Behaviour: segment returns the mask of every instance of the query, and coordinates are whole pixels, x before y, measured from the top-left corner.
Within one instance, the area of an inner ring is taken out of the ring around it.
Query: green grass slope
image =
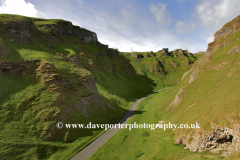
[[[89,159],[109,159],[110,157],[116,159],[223,159],[224,155],[228,159],[239,159],[239,106],[240,102],[239,98],[240,92],[239,88],[240,50],[240,16],[225,25],[222,29],[215,33],[215,38],[213,42],[209,44],[206,54],[196,62],[190,71],[184,74],[180,83],[171,88],[152,95],[142,102],[137,110],[146,111],[140,115],[134,115],[130,122],[156,124],[160,121],[165,121],[164,124],[170,123],[179,125],[182,124],[195,124],[197,121],[200,125],[200,129],[184,128],[185,129],[177,128],[176,130],[168,129],[165,131],[162,129],[151,130],[147,129],[134,129],[130,131],[123,129],[114,136],[95,153]],[[229,139],[223,134],[230,130],[229,134],[232,139]],[[212,143],[216,140],[215,147]],[[223,127],[225,132],[221,131]],[[186,150],[182,149],[186,146]]]

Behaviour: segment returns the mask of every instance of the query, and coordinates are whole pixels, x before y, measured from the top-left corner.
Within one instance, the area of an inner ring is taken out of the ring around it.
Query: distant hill
[[[154,82],[158,85],[159,89],[167,86],[171,86],[176,84],[179,83],[183,74],[184,73],[190,69],[197,59],[198,59],[204,54],[193,54],[189,52],[187,51],[189,50],[176,49],[173,51],[168,51],[168,48],[163,48],[163,49],[156,52],[155,53],[151,51],[149,52],[142,52],[122,53],[122,54],[132,65],[135,69],[137,74],[149,77],[149,78],[154,80]]]

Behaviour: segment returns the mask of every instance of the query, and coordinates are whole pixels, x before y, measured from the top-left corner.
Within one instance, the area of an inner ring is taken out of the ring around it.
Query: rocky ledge
[[[88,43],[92,42],[93,43],[97,46],[105,48],[108,48],[108,45],[101,44],[98,40],[97,35],[96,33],[74,25],[70,22],[62,20],[59,20],[54,23],[50,24],[49,23],[47,19],[45,24],[43,19],[41,19],[41,24],[37,24],[36,21],[40,21],[39,20],[29,19],[25,19],[27,20],[17,21],[9,21],[5,23],[0,24],[0,26],[1,32],[6,33],[9,41],[17,43],[32,44],[36,43],[35,42],[33,38],[33,35],[39,32],[42,32],[38,29],[40,28],[48,33],[46,36],[47,40],[52,42],[59,43],[61,40],[61,36],[68,37],[74,37],[78,38],[83,41],[83,42]],[[41,34],[45,34],[47,33],[43,33]]]
[[[214,153],[218,153],[222,150],[221,155],[227,157],[232,155],[238,150],[239,138],[239,126],[235,125],[234,129],[233,129],[226,127],[219,127],[215,130],[206,134],[197,134],[184,136],[179,138],[175,139],[175,144],[181,144],[185,145],[185,149],[188,149],[193,152],[202,152],[208,150]]]

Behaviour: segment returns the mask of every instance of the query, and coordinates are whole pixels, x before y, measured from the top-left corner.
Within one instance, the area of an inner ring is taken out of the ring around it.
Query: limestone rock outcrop
[[[132,56],[136,59],[141,59],[142,57],[142,55],[138,53],[132,53],[131,56]]]
[[[117,49],[109,48],[108,53],[114,55],[119,55],[119,51]]]
[[[4,25],[2,23],[1,27],[3,31],[4,32],[10,35],[9,40],[12,41],[13,41],[13,37],[14,38],[21,40],[23,43],[27,44],[31,44],[35,43],[33,39],[32,38],[32,32],[34,28],[34,25],[32,23],[25,21],[27,22],[16,22],[16,21],[12,23],[8,23]]]
[[[224,25],[221,29],[214,34],[214,42],[217,39],[224,38],[229,35],[231,35],[237,32],[240,28],[240,16],[237,17],[233,20]]]
[[[32,61],[15,62],[7,62],[9,61],[1,62],[0,65],[0,74],[3,73],[19,74],[24,75],[31,71],[32,71],[39,65],[37,65],[40,60],[34,60]],[[26,65],[27,64],[29,65]]]
[[[169,55],[168,50],[168,48],[163,48],[162,51],[163,51],[163,55],[169,56],[167,55]]]
[[[155,55],[152,50],[150,53],[150,55],[155,56]]]
[[[145,58],[150,57],[150,56],[147,52],[144,56]]]
[[[214,153],[217,153],[223,150],[225,151],[223,153],[222,151],[222,156],[226,156],[226,157],[233,154],[234,153],[235,143],[233,142],[238,141],[239,141],[238,134],[240,134],[236,131],[230,128],[226,127],[220,127],[212,131],[205,134],[200,135],[200,134],[189,135],[182,137],[178,138],[175,140],[175,144],[183,144],[186,146],[185,149],[190,149],[190,151],[195,152],[202,152],[208,150]],[[189,139],[191,139],[191,142],[189,142]]]
[[[193,54],[191,53],[188,54],[189,57],[193,57]]]
[[[62,20],[58,21],[57,23],[51,24],[40,24],[38,25],[34,24],[34,21],[22,20],[24,21],[15,21],[4,24],[1,24],[1,30],[9,35],[9,41],[18,43],[31,44],[36,43],[33,39],[33,35],[39,31],[35,28],[38,27],[42,28],[48,32],[46,39],[52,42],[58,43],[62,40],[60,36],[70,37],[74,37],[78,38],[83,41],[83,42],[88,43],[92,42],[93,43],[97,46],[105,48],[108,48],[108,45],[101,44],[98,40],[96,33],[80,27],[79,26],[75,26],[70,22]],[[50,47],[52,45],[48,44],[49,48]]]

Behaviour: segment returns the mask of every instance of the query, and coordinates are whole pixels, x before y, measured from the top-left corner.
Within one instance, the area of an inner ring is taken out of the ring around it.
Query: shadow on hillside
[[[10,48],[10,56],[6,57],[5,59],[8,61],[23,61],[24,60],[16,48],[12,47],[8,47]]]
[[[153,92],[153,90],[156,85],[153,80],[149,79],[147,76],[137,75],[136,77],[132,78],[129,77],[121,74],[122,73],[115,72],[114,74],[110,74],[102,71],[103,70],[98,70],[99,77],[94,75],[97,74],[92,71],[92,72],[96,79],[97,84],[98,83],[111,94],[115,95],[124,99],[128,101],[133,101]]]
[[[122,124],[129,120],[134,114],[141,114],[147,111],[139,111],[137,110],[135,111],[130,110],[128,111],[127,112],[124,116],[117,124],[119,123]]]
[[[0,106],[3,106],[4,102],[10,101],[12,95],[16,95],[15,94],[20,92],[26,88],[31,85],[35,84],[37,83],[32,82],[28,82],[23,78],[19,75],[18,74],[14,75],[10,73],[1,73],[0,78],[0,98]],[[15,110],[16,106],[16,104],[18,104],[24,108],[27,102],[23,101],[13,100],[11,101],[15,102],[15,105],[13,105],[10,103],[7,104],[6,107],[9,111]]]

